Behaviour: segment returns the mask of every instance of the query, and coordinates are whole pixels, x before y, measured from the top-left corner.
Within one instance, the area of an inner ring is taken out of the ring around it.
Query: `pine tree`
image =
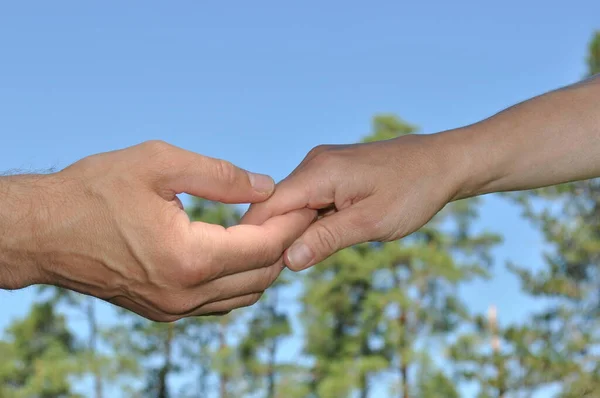
[[[520,205],[526,219],[539,229],[551,248],[544,253],[545,267],[535,273],[526,265],[509,264],[509,268],[519,277],[525,292],[548,303],[544,309],[530,315],[530,322],[500,328],[491,312],[489,323],[481,315],[475,319],[473,333],[462,335],[452,350],[452,356],[458,364],[462,375],[478,382],[481,396],[503,397],[523,393],[529,394],[551,385],[561,387],[560,397],[579,397],[600,390],[600,355],[599,310],[600,306],[598,264],[600,249],[600,182],[594,179],[508,195]],[[588,63],[590,75],[600,72],[600,34],[596,34],[590,45]]]
[[[546,299],[550,303],[545,309],[535,314],[530,328],[535,335],[532,345],[546,347],[543,364],[533,368],[542,377],[546,378],[548,383],[555,382],[563,385],[561,394],[566,397],[575,396],[582,391],[600,391],[600,309],[600,195],[600,179],[592,179],[511,195],[522,207],[525,216],[542,234],[550,249],[544,253],[545,267],[537,272],[532,272],[529,267],[511,264],[511,268],[521,279],[525,291],[535,297]],[[600,72],[600,33],[596,33],[590,45],[590,53],[588,59],[589,75]]]
[[[80,355],[86,359],[82,361],[84,370],[92,377],[93,383],[94,398],[104,398],[105,384],[111,384],[124,377],[134,375],[137,371],[137,365],[127,357],[121,355],[110,346],[110,340],[104,336],[113,336],[119,331],[114,331],[109,327],[100,323],[97,314],[97,298],[86,296],[66,289],[50,286],[42,286],[39,292],[45,295],[48,293],[46,302],[55,307],[63,305],[76,312],[77,316],[82,316],[87,326],[87,340],[78,343],[81,349]],[[105,348],[104,352],[100,351],[101,345]]]
[[[278,382],[283,373],[293,368],[293,364],[280,364],[277,359],[277,354],[283,340],[292,333],[288,315],[281,309],[280,300],[282,291],[288,283],[284,278],[280,277],[269,289],[259,303],[252,309],[247,309],[251,314],[247,324],[247,330],[239,345],[240,358],[244,367],[246,377],[250,382],[250,393],[260,392],[266,398],[274,398],[278,396]]]
[[[56,313],[53,306],[48,303],[35,303],[25,318],[16,321],[7,328],[7,340],[0,342],[0,352],[2,359],[0,366],[0,397],[13,398],[25,398],[29,397],[48,398],[70,398],[79,397],[71,389],[70,378],[80,375],[78,368],[81,362],[73,334],[67,327],[65,317]]]
[[[456,387],[455,382],[451,379],[433,363],[428,353],[422,353],[418,366],[419,371],[416,376],[415,387],[415,392],[414,396],[420,398],[459,398],[459,394]]]
[[[556,373],[557,368],[548,366],[556,360],[560,361],[560,353],[551,341],[546,340],[547,335],[532,326],[519,324],[503,326],[498,322],[496,308],[492,306],[487,316],[478,315],[473,319],[471,332],[461,334],[450,350],[450,357],[454,364],[455,370],[459,376],[470,382],[475,382],[479,390],[479,397],[491,397],[504,398],[520,396],[529,396],[543,387],[561,379]]]
[[[178,324],[174,323],[158,323],[139,318],[133,322],[132,334],[135,339],[133,350],[139,357],[143,358],[146,369],[146,381],[143,391],[145,397],[164,398],[168,398],[173,396],[169,385],[169,378],[173,373],[177,373],[181,369],[178,365],[175,355],[177,340],[181,332]]]

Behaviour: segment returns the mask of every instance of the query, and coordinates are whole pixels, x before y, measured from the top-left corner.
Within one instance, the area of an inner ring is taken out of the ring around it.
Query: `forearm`
[[[512,107],[488,119],[468,127],[439,134],[436,140],[442,145],[452,149],[460,171],[459,186],[454,199],[458,199],[493,192],[530,189],[600,176],[600,76],[598,75],[583,82],[532,99]]]
[[[41,207],[34,204],[43,200],[39,183],[42,176],[34,175],[15,176],[0,177],[0,289],[18,289],[39,282],[41,273],[35,257],[36,237],[36,229],[40,227]]]

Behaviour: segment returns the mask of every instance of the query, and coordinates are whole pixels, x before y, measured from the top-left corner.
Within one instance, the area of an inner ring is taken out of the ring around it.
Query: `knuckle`
[[[139,145],[143,150],[148,151],[152,153],[161,153],[165,151],[167,151],[173,148],[173,146],[162,140],[148,140]]]
[[[209,280],[210,278],[209,272],[207,267],[196,267],[187,265],[184,267],[180,267],[180,268],[175,277],[176,286],[186,288],[192,287],[205,282]]]
[[[224,160],[217,160],[215,164],[215,173],[217,178],[227,184],[228,183],[232,184],[236,182],[238,176],[237,169],[231,162]]]
[[[392,237],[394,230],[390,226],[390,219],[380,211],[370,214],[360,213],[356,215],[353,224],[356,228],[360,228],[366,236],[368,236],[371,240],[386,241],[394,240]]]
[[[165,263],[171,265],[163,272],[168,272],[166,276],[171,284],[176,288],[186,288],[198,285],[207,281],[213,276],[211,274],[214,270],[214,263],[210,250],[203,254],[201,260],[194,255],[195,251],[188,248],[192,246],[180,245],[174,243],[170,245],[166,255]]]
[[[195,267],[191,261],[185,260],[178,260],[176,270],[173,276],[176,282],[182,287],[187,287],[191,286],[200,281],[204,280],[205,276],[202,272],[202,270]]]
[[[160,176],[166,175],[171,170],[178,164],[179,160],[177,156],[175,156],[174,151],[177,147],[160,140],[150,140],[152,141],[147,141],[139,145],[142,152],[141,157],[142,158],[146,169],[152,170],[155,173]]]
[[[328,151],[328,150],[332,148],[332,145],[328,145],[322,144],[315,147],[310,150],[307,156],[309,159]]]
[[[183,299],[180,295],[169,294],[165,294],[156,304],[157,308],[166,316],[180,316],[190,311],[192,308],[188,301]]]
[[[100,154],[94,154],[96,155],[91,155],[83,158],[79,160],[69,167],[77,167],[85,169],[90,169],[92,170],[97,169],[98,165],[100,164],[101,156]]]
[[[211,248],[206,248],[205,252],[203,252],[200,259],[191,249],[188,256],[183,260],[182,265],[183,272],[181,277],[185,278],[187,285],[197,286],[196,285],[205,283],[221,276],[226,272],[223,262]]]
[[[315,229],[315,233],[316,243],[318,247],[322,247],[329,251],[337,251],[339,247],[339,241],[337,235],[328,224],[323,223],[319,227]]]
[[[339,164],[343,159],[338,156],[338,151],[329,151],[329,150],[320,153],[314,157],[311,161],[314,167],[325,170],[329,170],[331,172],[335,172],[341,168],[346,172],[344,165]]]
[[[381,217],[376,214],[369,215],[361,212],[356,214],[350,221],[351,226],[358,228],[368,235],[376,235],[381,228],[381,222],[385,221],[385,217]]]

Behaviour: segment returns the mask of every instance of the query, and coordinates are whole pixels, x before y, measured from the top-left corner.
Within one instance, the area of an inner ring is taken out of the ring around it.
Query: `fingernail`
[[[301,242],[295,242],[289,249],[287,254],[288,260],[291,266],[296,269],[302,269],[308,266],[313,259],[314,255],[311,249],[305,244]]]
[[[274,183],[273,179],[269,176],[262,174],[248,172],[249,179],[252,186],[255,191],[262,193],[271,193],[274,189]]]

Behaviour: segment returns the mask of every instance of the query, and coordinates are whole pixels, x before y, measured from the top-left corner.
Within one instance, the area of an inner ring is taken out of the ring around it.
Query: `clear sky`
[[[129,146],[150,139],[161,139],[199,153],[224,158],[248,169],[269,174],[278,180],[286,176],[312,147],[324,143],[351,143],[369,132],[371,116],[381,112],[395,113],[429,133],[472,123],[514,103],[579,79],[585,72],[585,53],[593,31],[600,28],[600,2],[595,0],[565,1],[373,1],[277,1],[227,2],[189,1],[166,2],[146,1],[108,2],[55,1],[39,2],[12,1],[0,3],[0,172],[59,169],[88,154]],[[474,311],[484,311],[490,303],[498,304],[501,320],[525,319],[533,303],[520,296],[517,281],[503,269],[508,258],[533,267],[540,266],[541,240],[510,205],[497,198],[487,198],[479,226],[505,235],[505,242],[497,251],[494,282],[473,284],[462,292]],[[0,330],[16,316],[24,315],[34,295],[31,289],[17,292],[0,292]],[[288,351],[296,349],[291,341]]]

